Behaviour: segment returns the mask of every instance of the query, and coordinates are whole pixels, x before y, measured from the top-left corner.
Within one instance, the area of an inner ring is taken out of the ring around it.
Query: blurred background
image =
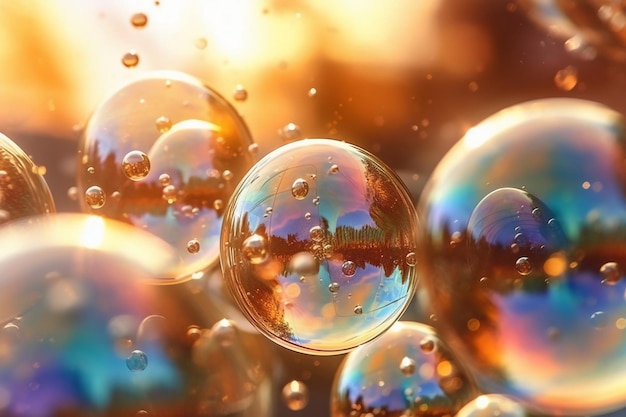
[[[14,140],[44,169],[59,211],[79,211],[78,202],[68,197],[68,189],[76,184],[76,152],[81,131],[98,103],[120,86],[148,71],[160,69],[179,70],[198,77],[230,101],[245,120],[262,156],[287,141],[307,137],[326,137],[342,139],[370,150],[398,172],[417,199],[425,181],[442,156],[472,126],[489,115],[512,104],[544,97],[575,97],[599,101],[621,112],[626,112],[623,30],[626,25],[619,1],[395,0],[308,0],[90,0],[14,0],[0,2],[0,131]],[[329,388],[341,357],[319,358],[294,353],[266,343],[277,354],[276,375],[279,388],[294,378],[306,383],[310,391],[309,405],[300,411],[290,411],[275,392],[276,416],[327,416]],[[414,307],[406,317],[428,321],[428,314]]]

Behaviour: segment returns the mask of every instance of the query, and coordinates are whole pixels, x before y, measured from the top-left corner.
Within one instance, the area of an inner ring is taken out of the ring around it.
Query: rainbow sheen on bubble
[[[505,396],[496,394],[485,394],[477,397],[467,404],[457,413],[455,417],[530,417],[530,415],[520,404]]]
[[[254,162],[253,154],[248,150],[253,143],[246,125],[231,105],[222,97],[199,80],[186,74],[170,71],[149,72],[118,89],[102,101],[91,117],[81,137],[78,162],[78,190],[83,193],[98,186],[104,196],[93,205],[89,199],[82,206],[83,210],[126,222],[153,233],[173,245],[183,261],[175,276],[180,281],[188,280],[196,273],[201,273],[217,264],[223,205],[228,199],[237,183]],[[199,241],[201,250],[191,255],[187,249],[187,242],[194,239]]]
[[[431,417],[448,415],[452,416],[475,396],[477,392],[473,384],[431,327],[415,322],[399,321],[380,337],[355,349],[347,355],[337,371],[331,392],[331,417],[347,417],[355,415],[370,415],[374,417],[389,415],[398,415]]]
[[[43,177],[38,172],[38,168],[20,147],[5,135],[0,134],[0,224],[23,217],[54,212],[55,208],[54,202],[48,186]]]
[[[521,104],[502,110],[470,129],[442,160],[435,170],[421,197],[419,208],[424,239],[420,249],[418,266],[438,331],[473,375],[483,391],[509,395],[531,409],[548,414],[590,415],[617,409],[626,405],[625,376],[616,370],[626,365],[626,284],[620,272],[626,264],[626,172],[623,161],[626,157],[626,141],[623,116],[598,103],[571,99],[546,99]]]
[[[404,312],[414,293],[416,278],[415,268],[406,262],[407,255],[415,251],[417,243],[417,216],[405,187],[394,173],[377,158],[356,146],[328,139],[308,139],[286,145],[269,154],[255,165],[238,185],[226,209],[221,240],[221,261],[225,279],[238,304],[250,320],[261,332],[280,345],[299,352],[322,355],[345,352],[381,334]]]
[[[9,417],[54,417],[64,415],[135,416],[144,410],[148,415],[171,416],[269,416],[267,360],[268,352],[259,342],[266,341],[261,336],[243,333],[231,326],[227,344],[214,330],[225,313],[205,294],[195,292],[187,285],[168,286],[152,285],[160,273],[179,259],[170,246],[153,235],[126,224],[100,217],[81,214],[65,214],[53,216],[32,217],[27,221],[17,221],[0,228],[0,238],[13,244],[0,254],[0,287],[4,297],[0,309],[0,414]],[[198,330],[198,337],[190,337],[188,333],[191,326]]]

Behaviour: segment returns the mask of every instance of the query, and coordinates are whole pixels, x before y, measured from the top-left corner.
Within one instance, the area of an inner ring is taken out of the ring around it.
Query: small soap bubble
[[[406,255],[405,260],[406,264],[411,267],[415,266],[417,262],[416,255],[414,252],[410,252]]]
[[[254,234],[244,240],[242,247],[242,253],[247,260],[252,264],[261,264],[265,262],[268,258],[268,247],[266,239],[262,236]]]
[[[122,168],[126,176],[133,181],[139,181],[147,177],[150,171],[150,160],[146,154],[138,150],[134,150],[125,155],[122,161]]]
[[[416,365],[414,360],[409,357],[406,356],[402,358],[402,359],[399,366],[401,372],[406,376],[410,376],[414,374]]]
[[[207,39],[203,37],[199,37],[194,40],[194,45],[197,49],[201,50],[205,49],[208,45],[208,41]]]
[[[307,406],[309,399],[309,393],[308,388],[303,382],[296,380],[292,380],[283,387],[282,394],[283,403],[284,403],[286,407],[293,411],[298,411],[303,409]]]
[[[297,199],[300,200],[304,199],[308,194],[309,190],[309,186],[306,180],[302,178],[297,178],[293,183],[291,189],[292,196]]]
[[[359,315],[361,315],[363,312],[363,307],[360,305],[356,305],[354,308],[354,314]]]
[[[334,164],[330,167],[329,171],[331,174],[335,174],[339,172],[339,166],[335,164]]]
[[[178,191],[174,185],[171,184],[164,187],[163,186],[162,194],[162,198],[168,202],[168,204],[172,204],[176,202],[177,201],[177,197]]]
[[[435,344],[435,340],[434,339],[429,337],[425,337],[420,341],[419,345],[421,350],[425,353],[429,353],[433,352],[436,346]]]
[[[352,261],[345,261],[342,265],[341,269],[343,274],[347,277],[351,277],[355,275],[357,268],[356,264]]]
[[[126,363],[128,369],[134,372],[141,371],[145,370],[148,364],[148,360],[147,356],[143,351],[139,350],[133,350],[127,358]]]
[[[515,264],[515,268],[519,274],[524,276],[529,275],[532,271],[532,265],[528,257],[521,257],[516,260]]]
[[[87,205],[93,209],[98,209],[102,208],[105,204],[106,200],[106,195],[102,188],[98,186],[90,186],[85,192],[84,198]]]
[[[233,173],[229,170],[224,170],[222,173],[222,177],[225,181],[229,181],[233,179]]]
[[[233,93],[233,99],[236,101],[242,102],[247,100],[248,96],[248,92],[244,87],[243,85],[239,84],[237,84]]]
[[[219,211],[223,209],[224,204],[222,200],[220,199],[215,199],[213,203],[213,208],[217,211]]]
[[[334,283],[329,284],[328,288],[331,293],[335,293],[339,292],[340,288],[340,284],[336,282],[332,282]]]
[[[165,173],[164,173],[160,175],[158,179],[159,183],[164,186],[167,186],[171,184],[171,179],[169,175]]]
[[[308,97],[315,97],[317,94],[317,89],[313,87],[309,89],[308,94],[307,92]]]
[[[312,217],[311,213],[310,212],[306,212],[308,213],[305,213],[304,217],[306,220],[310,220]]]
[[[601,311],[597,311],[592,314],[590,318],[592,326],[597,329],[601,329],[605,328],[608,324],[608,318],[606,314]]]
[[[142,28],[146,26],[148,22],[148,18],[146,14],[142,13],[136,13],[131,16],[131,17],[130,21],[132,26],[136,28]]]
[[[164,116],[159,116],[155,121],[155,125],[158,132],[160,133],[164,133],[170,130],[172,126],[172,122],[171,121],[168,117]]]
[[[76,186],[72,186],[68,188],[67,193],[68,198],[73,201],[77,201],[78,199],[78,189]]]
[[[303,138],[302,137],[301,127],[293,123],[289,123],[279,130],[279,134],[284,138],[284,140],[289,142],[298,140]]]
[[[200,242],[196,239],[191,239],[187,244],[187,251],[190,253],[195,254],[199,252],[200,250]]]
[[[125,67],[130,68],[136,67],[139,63],[139,55],[133,50],[131,50],[123,55],[121,62]]]
[[[621,277],[621,272],[617,263],[615,262],[607,262],[600,267],[600,272],[602,276],[602,283],[609,285],[615,285],[620,281]]]
[[[555,75],[554,80],[555,85],[560,89],[564,91],[571,91],[577,85],[578,81],[578,73],[576,68],[572,66],[568,66],[563,69],[559,70]]]

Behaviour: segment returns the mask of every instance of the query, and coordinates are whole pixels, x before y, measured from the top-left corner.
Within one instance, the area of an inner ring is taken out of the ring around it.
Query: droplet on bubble
[[[417,322],[398,321],[389,330],[378,338],[357,348],[346,355],[336,372],[331,391],[331,417],[337,417],[364,414],[398,416],[453,416],[465,404],[476,395],[477,390],[450,355],[450,351],[443,344],[441,350],[434,354],[423,351],[419,345],[420,340],[427,338],[434,341],[438,339],[432,328]],[[373,410],[384,410],[384,414]]]
[[[306,180],[302,178],[297,178],[293,183],[291,188],[291,192],[294,198],[301,200],[305,198],[308,194],[309,190],[309,186]]]
[[[292,380],[283,387],[282,394],[283,403],[284,403],[286,407],[293,411],[298,411],[304,409],[308,404],[309,398],[309,394],[308,387],[303,382],[296,380]]]
[[[413,252],[409,252],[405,257],[405,261],[407,265],[411,267],[415,266],[417,262],[416,258],[416,254]]]
[[[335,174],[339,172],[339,166],[335,164],[334,164],[330,167],[329,171],[331,174]]]
[[[252,264],[261,264],[268,260],[268,245],[266,239],[262,236],[254,234],[244,240],[242,247],[242,253],[245,258]]]
[[[164,116],[159,116],[155,121],[155,125],[158,132],[160,133],[164,133],[170,130],[172,126],[172,122],[171,121],[168,117]]]
[[[131,17],[130,21],[132,26],[136,28],[142,28],[146,26],[148,22],[148,18],[146,14],[142,13],[136,13],[131,16]]]
[[[139,181],[143,179],[147,176],[150,171],[150,161],[147,155],[140,151],[135,150],[130,152],[125,155],[122,161],[122,168],[126,176],[130,179],[134,181]]]
[[[240,84],[238,84],[235,88],[233,95],[233,100],[241,102],[246,101],[248,97],[248,93],[246,89]]]
[[[121,62],[125,67],[130,68],[136,67],[139,63],[139,55],[133,50],[131,50],[123,55]]]
[[[136,372],[145,370],[148,364],[148,360],[147,356],[143,351],[139,350],[134,350],[126,359],[126,364],[129,370]]]
[[[621,272],[619,267],[617,263],[613,262],[607,262],[600,267],[600,272],[602,276],[602,283],[609,285],[616,285],[620,281],[621,277]]]
[[[93,209],[97,209],[101,208],[105,205],[106,199],[106,195],[102,188],[98,186],[90,186],[85,192],[84,199],[87,204]]]
[[[351,277],[355,275],[356,273],[357,268],[356,264],[352,261],[345,261],[342,265],[341,270],[343,274],[347,277]]]
[[[626,383],[626,378],[606,370],[626,367],[626,335],[620,330],[626,313],[621,278],[614,287],[607,283],[601,266],[608,262],[624,265],[626,242],[622,230],[626,230],[626,201],[623,196],[626,185],[622,161],[626,158],[626,123],[622,115],[598,103],[572,99],[547,99],[523,103],[500,111],[470,129],[439,163],[421,195],[419,204],[425,244],[418,266],[425,294],[439,320],[435,323],[444,339],[455,346],[455,355],[471,370],[483,390],[513,396],[534,412],[550,415],[596,415],[623,408],[626,404],[626,394],[618,388]],[[455,230],[467,230],[467,245],[458,245],[453,252],[447,243]],[[513,265],[524,256],[533,264],[531,273],[522,277]],[[468,325],[473,318],[481,325],[473,332]],[[591,196],[592,184],[601,184],[602,188]],[[515,244],[518,252],[513,254],[510,244]]]
[[[169,175],[165,173],[164,173],[160,175],[158,179],[159,183],[164,186],[167,186],[171,184],[171,179]]]
[[[412,229],[417,221],[413,206],[404,186],[393,172],[372,155],[355,146],[329,139],[308,139],[286,145],[267,155],[251,169],[237,187],[225,210],[220,253],[224,277],[237,303],[260,331],[278,344],[296,351],[322,355],[345,352],[377,336],[392,324],[406,308],[415,288],[415,269],[405,263],[406,254],[416,250],[417,237]],[[262,262],[254,264],[249,261],[248,239],[256,239],[255,235],[263,239]],[[312,280],[292,266],[304,252],[315,267],[315,276]],[[306,180],[309,189],[305,199],[294,198],[292,187],[297,180]],[[329,156],[333,163],[341,167],[341,175],[317,175],[329,170]],[[267,206],[272,208],[271,216],[266,214]],[[358,272],[358,279],[350,278]]]
[[[521,257],[516,260],[515,264],[515,268],[519,274],[524,276],[529,275],[532,271],[532,264],[529,259],[528,257]]]
[[[187,244],[187,251],[190,253],[195,254],[199,252],[200,250],[200,242],[196,239],[191,239]]]

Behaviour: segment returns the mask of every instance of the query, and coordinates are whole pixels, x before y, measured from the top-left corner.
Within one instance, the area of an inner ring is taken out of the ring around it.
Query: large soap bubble
[[[286,145],[269,154],[254,166],[238,186],[226,210],[223,223],[221,260],[226,281],[238,304],[254,325],[278,344],[300,352],[323,355],[345,352],[375,337],[391,326],[405,310],[413,294],[416,280],[414,251],[417,243],[417,218],[409,195],[396,175],[378,159],[359,148],[342,142],[325,139],[309,139]]]
[[[621,115],[597,103],[571,99],[549,99],[525,103],[502,110],[471,129],[437,166],[422,196],[419,208],[423,217],[424,244],[419,252],[423,281],[441,336],[473,373],[484,391],[510,395],[536,410],[548,413],[577,415],[598,413],[626,406],[626,375],[618,370],[626,366],[626,313],[624,269],[626,265],[626,141],[624,120]]]
[[[477,394],[472,382],[467,378],[462,368],[452,357],[446,346],[440,341],[432,328],[416,322],[398,321],[380,338],[358,347],[347,355],[337,371],[331,392],[331,417],[348,417],[354,415],[370,415],[374,417],[389,415],[398,415],[432,417],[448,415],[452,416]]]
[[[54,212],[55,206],[48,186],[38,168],[20,147],[4,135],[0,134],[0,224],[15,219],[23,217]]]
[[[259,341],[266,341],[261,335],[242,334],[204,294],[194,294],[188,285],[167,286],[153,285],[159,274],[178,258],[170,246],[153,235],[129,225],[100,217],[80,214],[64,214],[13,222],[0,228],[0,240],[12,242],[0,254],[2,302],[0,308],[0,414],[9,417],[46,417],[87,415],[110,416],[224,416],[269,416],[267,359],[260,360],[268,352]]]
[[[218,259],[219,239],[223,208],[235,186],[254,162],[252,140],[245,124],[234,108],[221,96],[194,77],[177,72],[161,71],[149,73],[117,90],[102,102],[91,117],[81,137],[78,165],[78,187],[80,193],[86,193],[83,210],[133,224],[162,238],[174,246],[183,261],[176,277],[182,281],[215,265]],[[189,241],[198,241],[194,251],[188,250]]]

